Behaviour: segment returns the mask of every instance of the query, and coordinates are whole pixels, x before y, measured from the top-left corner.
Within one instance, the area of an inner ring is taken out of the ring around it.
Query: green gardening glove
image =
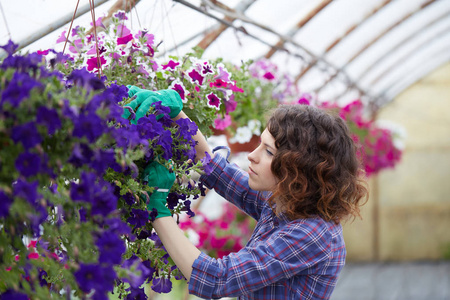
[[[136,98],[126,105],[130,107],[136,112],[136,118],[130,122],[136,124],[139,119],[147,114],[149,109],[152,104],[156,102],[161,101],[163,106],[168,107],[170,110],[169,116],[173,118],[177,116],[183,108],[183,104],[180,95],[174,90],[170,89],[157,91],[153,91],[142,89],[136,86],[128,85],[129,91],[128,90],[129,97],[137,96]],[[130,112],[128,110],[124,110],[122,117],[126,119],[130,116]]]
[[[156,188],[156,190],[151,194],[149,202],[147,205],[148,211],[151,212],[154,208],[157,210],[158,214],[156,218],[158,218],[172,215],[170,211],[166,206],[166,200],[168,195],[171,188],[174,183],[176,177],[174,173],[169,171],[166,167],[155,161],[153,161],[147,165],[143,173],[143,180],[147,182],[150,187]]]

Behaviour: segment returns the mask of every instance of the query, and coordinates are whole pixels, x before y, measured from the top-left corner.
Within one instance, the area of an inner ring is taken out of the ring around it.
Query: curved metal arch
[[[450,11],[447,11],[439,17],[426,24],[418,30],[405,37],[401,40],[397,41],[393,47],[387,50],[385,54],[381,56],[370,65],[364,69],[358,77],[361,82],[364,79],[376,65],[378,65],[388,58],[393,53],[398,50],[402,46],[410,41],[425,30],[429,29],[434,25],[447,18],[450,18]]]
[[[397,44],[392,48],[388,50],[386,54],[382,56],[362,72],[360,76],[358,76],[360,83],[369,74],[368,71],[392,55],[396,51],[414,38],[419,34],[423,33],[423,30],[428,29],[440,21],[444,19],[449,17],[448,12],[446,12],[440,17],[434,20],[423,27],[422,27],[417,31],[412,33],[406,37],[402,40],[397,42]],[[450,31],[450,26],[447,26],[444,30],[440,30],[437,34],[432,35],[425,41],[428,42],[434,38],[438,35]],[[348,91],[344,91],[336,96],[337,100],[338,99],[345,95]],[[409,54],[404,55],[405,57],[412,54],[419,47],[417,47],[407,53]],[[390,69],[394,68],[394,65],[390,64]],[[383,77],[386,73],[390,70],[388,70],[383,73]],[[349,84],[348,89],[350,89],[353,87]]]
[[[433,58],[420,65],[420,68],[414,68],[421,71],[417,72],[411,73],[407,76],[402,76],[403,78],[402,80],[391,85],[382,92],[389,99],[393,99],[406,89],[416,82],[420,80],[444,64],[450,62],[450,52],[447,47],[447,49],[441,49],[435,53],[434,52]]]
[[[196,45],[205,50],[229,27],[225,23],[220,23],[217,28],[205,34],[204,38]],[[217,1],[214,2],[225,10],[232,12],[241,14],[245,12],[251,5],[258,0],[242,0],[236,7],[234,10]],[[237,18],[225,15],[224,20],[231,23]],[[213,4],[209,1],[205,2],[212,7]]]
[[[326,49],[324,53],[325,56],[328,52],[329,52],[343,40],[348,36],[357,28],[363,24],[393,0],[386,0],[373,9],[366,15],[364,17],[359,23],[356,23],[349,27],[346,32],[331,43]],[[295,84],[297,84],[300,79],[312,68],[316,65],[318,61],[316,60],[312,60],[314,61],[309,62],[308,66],[301,71],[295,78]]]
[[[351,63],[358,57],[366,50],[384,36],[392,30],[416,14],[420,12],[424,9],[431,4],[437,0],[428,0],[413,11],[407,14],[383,31],[377,36],[363,47],[332,75],[317,89],[313,92],[317,93],[329,82],[341,72],[343,72],[347,66]]]
[[[302,18],[286,35],[292,37],[298,32],[298,30],[306,24],[329,4],[333,1],[331,0],[324,0],[316,6],[313,10],[308,13],[306,17]],[[268,51],[264,57],[268,59],[277,51],[277,47],[278,47],[279,48],[283,46],[286,40],[280,39],[279,40],[275,45],[276,47],[273,47]]]
[[[444,39],[443,38],[442,34],[449,33],[450,31],[450,26],[446,26],[446,27],[429,36],[417,46],[412,48],[406,53],[402,55],[402,57],[375,78],[370,81],[370,85],[374,85],[378,82],[385,76],[398,66],[398,65],[402,64],[410,58],[414,53],[418,53],[424,49],[430,46],[429,45],[438,40]]]

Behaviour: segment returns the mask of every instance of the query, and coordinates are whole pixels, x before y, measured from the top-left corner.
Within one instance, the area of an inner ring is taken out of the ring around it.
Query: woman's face
[[[271,171],[271,164],[275,154],[277,150],[275,146],[275,141],[273,137],[266,128],[261,135],[261,141],[259,146],[252,152],[248,156],[248,160],[250,161],[249,168],[249,186],[253,189],[259,191],[274,191],[277,181]]]

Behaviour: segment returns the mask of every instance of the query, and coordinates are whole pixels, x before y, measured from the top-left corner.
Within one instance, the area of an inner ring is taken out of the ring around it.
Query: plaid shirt
[[[205,299],[227,297],[238,297],[238,299],[276,299],[280,300],[305,299],[329,299],[337,281],[338,276],[344,265],[346,253],[341,226],[331,222],[327,222],[320,218],[299,219],[291,221],[282,216],[276,217],[267,203],[269,192],[258,192],[250,189],[248,185],[248,174],[235,165],[228,162],[224,157],[217,154],[211,163],[214,169],[213,174],[200,178],[208,188],[214,188],[216,192],[257,220],[256,228],[246,246],[237,253],[233,253],[220,259],[214,259],[203,253],[195,260],[189,284],[190,293]]]

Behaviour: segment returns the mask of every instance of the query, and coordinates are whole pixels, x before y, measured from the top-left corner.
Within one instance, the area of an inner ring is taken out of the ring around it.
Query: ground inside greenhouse
[[[450,300],[450,261],[437,261],[435,262],[407,262],[385,263],[347,263],[342,272],[332,297],[331,300]]]

